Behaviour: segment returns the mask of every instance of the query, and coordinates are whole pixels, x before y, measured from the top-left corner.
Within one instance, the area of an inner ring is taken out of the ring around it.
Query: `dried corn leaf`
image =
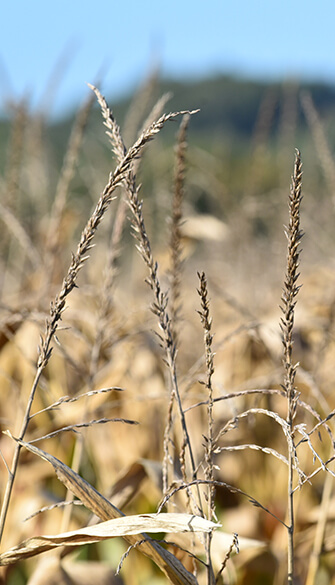
[[[124,517],[123,513],[114,506],[92,486],[66,465],[51,455],[33,445],[14,439],[24,447],[48,462],[53,466],[60,481],[75,495],[79,498],[86,507],[103,520],[108,520],[115,518]],[[155,562],[157,566],[161,569],[174,585],[197,585],[197,580],[182,564],[173,554],[163,548],[156,542],[146,540],[146,534],[142,532],[141,537],[143,543],[137,548],[143,553]],[[124,537],[130,545],[137,544],[139,539],[136,535],[128,535]],[[4,554],[0,558],[0,565],[4,560]],[[6,433],[11,436],[9,432]]]
[[[123,508],[135,495],[139,493],[140,488],[146,478],[150,480],[150,489],[153,485],[153,494],[159,493],[159,499],[162,495],[161,482],[162,472],[162,467],[161,463],[144,459],[140,459],[133,463],[118,477],[113,485],[109,495],[110,499],[120,508]]]
[[[149,533],[166,532],[178,533],[181,532],[209,532],[219,526],[203,518],[187,514],[163,513],[161,514],[153,514],[126,516],[114,519],[92,526],[64,533],[58,535],[33,537],[23,542],[17,546],[0,555],[0,565],[4,565],[11,564],[23,559],[63,546],[77,546],[90,544],[111,538],[139,534],[144,531]]]

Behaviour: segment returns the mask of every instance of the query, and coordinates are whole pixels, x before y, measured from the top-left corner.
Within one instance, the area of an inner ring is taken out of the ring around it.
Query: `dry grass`
[[[0,532],[2,536],[1,575],[3,582],[51,583],[50,566],[58,582],[82,582],[75,569],[85,563],[87,584],[97,580],[97,560],[101,582],[111,582],[110,565],[119,570],[118,583],[171,582],[176,584],[261,583],[332,583],[334,541],[332,537],[334,456],[333,426],[334,276],[331,265],[315,269],[308,259],[310,243],[302,258],[302,291],[299,285],[301,226],[311,229],[314,206],[301,198],[302,168],[300,153],[296,153],[291,191],[279,197],[271,241],[252,236],[249,222],[266,202],[257,198],[263,159],[275,97],[269,94],[261,108],[246,204],[224,223],[211,217],[184,220],[191,207],[186,195],[192,157],[187,152],[186,131],[195,112],[161,113],[168,96],[158,101],[144,123],[133,114],[147,115],[149,92],[142,90],[143,104],[128,118],[126,133],[135,143],[127,150],[120,130],[102,94],[94,87],[116,163],[83,229],[68,267],[65,259],[81,220],[78,199],[71,201],[71,192],[78,173],[86,174],[80,158],[91,97],[78,114],[50,207],[33,198],[36,162],[25,143],[25,133],[34,131],[37,140],[36,120],[30,120],[24,104],[16,111],[5,177],[1,180],[3,232],[0,356],[2,456]],[[138,179],[143,152],[162,129],[182,115],[176,151],[173,195],[160,201],[170,215],[168,245],[157,234],[162,231],[152,200],[141,200]],[[306,95],[302,100],[316,139],[324,130]],[[280,284],[285,252],[283,241],[277,237],[283,219],[287,226],[288,249],[285,282]],[[126,238],[128,213],[140,258],[133,254]],[[76,560],[72,549],[92,542],[84,560]],[[147,536],[150,531],[164,533],[162,543]],[[284,220],[286,196],[290,195],[288,220]],[[283,286],[281,329],[278,303]],[[19,211],[28,207],[33,223]],[[120,524],[107,523],[122,516]]]

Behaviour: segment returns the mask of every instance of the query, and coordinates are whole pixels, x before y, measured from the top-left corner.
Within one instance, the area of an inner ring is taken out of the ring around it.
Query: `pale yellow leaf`
[[[58,477],[67,488],[79,498],[86,507],[103,520],[107,521],[113,518],[124,517],[123,513],[92,486],[66,465],[53,456],[31,444],[19,440],[12,437],[22,446],[51,464],[56,472]],[[186,570],[180,561],[172,554],[167,550],[160,546],[159,542],[147,540],[145,533],[140,536],[143,542],[139,548],[141,552],[153,560],[160,568],[174,585],[197,585],[197,580],[193,574]],[[23,554],[24,558],[29,557],[50,549],[45,542],[40,542],[38,546],[34,546]],[[10,564],[16,561],[15,555],[10,558],[5,552],[0,558],[0,564]],[[130,545],[136,544],[139,539],[136,535],[128,534],[124,537]],[[12,436],[8,430],[7,435]]]
[[[201,517],[188,514],[163,513],[161,514],[153,514],[126,516],[103,522],[99,524],[68,532],[57,535],[33,537],[4,553],[0,557],[0,565],[6,565],[25,558],[62,546],[76,546],[88,544],[111,538],[139,534],[142,532],[152,533],[163,532],[171,532],[175,533],[184,532],[209,532],[220,526]]]

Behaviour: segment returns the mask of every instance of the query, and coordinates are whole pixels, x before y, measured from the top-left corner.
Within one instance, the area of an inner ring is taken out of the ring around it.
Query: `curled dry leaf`
[[[123,513],[92,486],[66,465],[51,455],[33,445],[14,439],[23,447],[50,463],[53,467],[60,481],[75,495],[81,500],[84,505],[100,518],[105,521],[115,518],[124,517]],[[160,546],[158,542],[151,541],[147,540],[146,534],[142,532],[141,537],[142,543],[138,548],[141,552],[153,560],[156,564],[165,574],[174,585],[197,585],[197,580],[172,553]],[[138,537],[133,534],[128,534],[123,537],[132,545],[138,543]],[[0,565],[5,563],[7,552],[0,557]],[[42,542],[38,545],[42,547],[47,543]],[[11,435],[7,430],[7,435]]]
[[[141,534],[144,531],[149,533],[166,532],[178,533],[181,532],[209,532],[220,526],[201,517],[188,514],[163,513],[161,514],[152,514],[125,516],[100,523],[100,524],[53,536],[42,536],[30,538],[17,546],[0,555],[0,565],[4,565],[11,564],[18,561],[53,549],[62,546],[75,546],[85,545],[116,537]]]

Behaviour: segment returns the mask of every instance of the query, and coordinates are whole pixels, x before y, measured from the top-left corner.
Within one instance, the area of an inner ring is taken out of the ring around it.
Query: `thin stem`
[[[312,552],[310,558],[308,571],[306,581],[306,585],[315,585],[317,582],[317,575],[323,546],[327,520],[329,520],[328,515],[331,498],[333,483],[333,477],[327,472],[324,484],[323,489],[320,513],[318,519]]]
[[[300,153],[297,149],[289,199],[289,225],[285,232],[288,241],[287,266],[282,297],[282,308],[283,316],[281,320],[282,337],[284,352],[283,363],[285,372],[284,379],[284,389],[287,397],[288,453],[289,468],[288,479],[288,584],[293,585],[294,579],[294,501],[293,476],[296,465],[296,447],[294,441],[294,422],[299,394],[294,384],[298,364],[294,364],[292,360],[294,316],[297,295],[301,286],[297,286],[300,249],[300,242],[303,234],[300,228],[300,206],[302,198],[301,191],[302,166]]]
[[[214,355],[212,349],[213,336],[211,332],[212,320],[210,316],[207,284],[207,280],[204,272],[198,274],[200,285],[198,292],[201,300],[201,310],[199,313],[204,331],[204,341],[206,356],[206,366],[207,370],[206,383],[206,388],[208,393],[207,414],[208,426],[207,433],[207,437],[204,437],[205,441],[205,456],[206,462],[205,477],[208,482],[207,498],[208,512],[208,519],[211,520],[215,517],[215,488],[212,482],[214,481],[214,453],[215,443],[213,429],[214,425],[213,412],[214,401],[213,400],[213,394],[212,377],[214,373]],[[207,581],[208,585],[215,585],[215,579],[211,557],[212,531],[206,535],[206,553],[207,575]]]
[[[181,399],[178,383],[176,367],[176,347],[171,328],[171,320],[167,308],[167,293],[162,292],[160,282],[158,275],[158,264],[154,261],[149,240],[145,226],[142,210],[142,202],[138,197],[138,188],[135,188],[130,175],[127,185],[129,207],[133,214],[133,226],[134,234],[138,242],[138,250],[149,271],[149,276],[146,281],[152,290],[154,295],[154,301],[151,307],[152,312],[157,316],[161,333],[160,338],[166,353],[166,362],[170,375],[171,387],[171,391],[175,396],[177,402],[182,429],[190,460],[192,472],[192,479],[196,479],[196,466]],[[197,487],[200,510],[201,510],[201,503],[200,492]]]
[[[17,469],[21,447],[21,444],[16,443],[12,464],[9,474],[2,505],[0,517],[0,543],[2,538],[12,492]],[[36,373],[24,416],[22,425],[19,436],[20,441],[24,438],[30,419],[31,410],[35,395],[43,370],[43,366],[39,366]]]
[[[291,447],[290,450],[289,458],[288,475],[288,584],[290,585],[294,583],[294,505],[293,496],[294,498],[293,489],[293,458],[291,455]]]

